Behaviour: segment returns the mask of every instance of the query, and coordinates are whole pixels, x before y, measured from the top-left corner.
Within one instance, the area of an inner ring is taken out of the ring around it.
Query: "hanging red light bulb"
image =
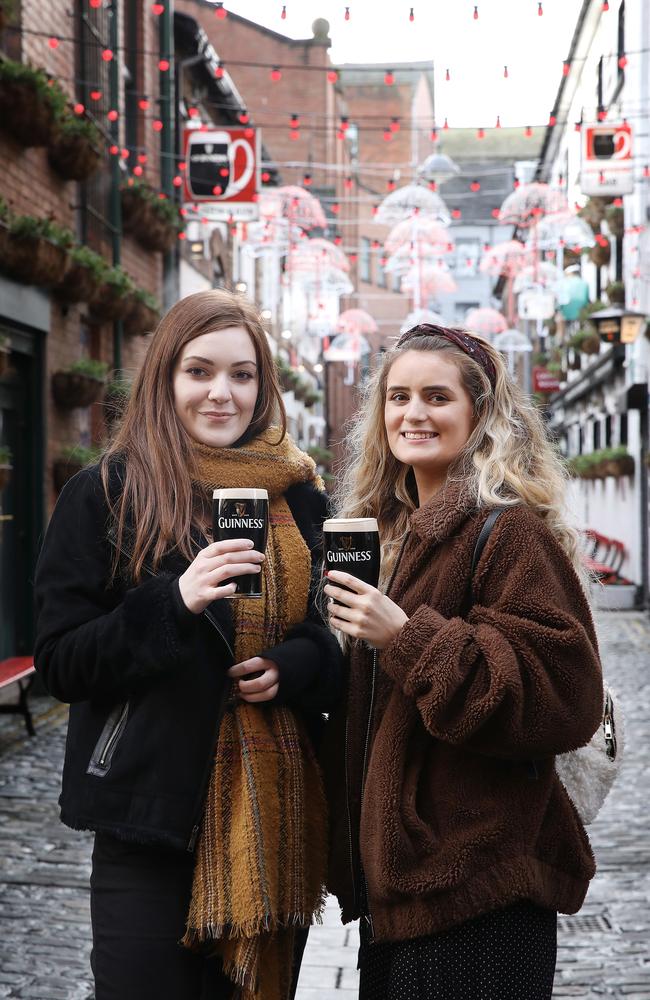
[[[607,111],[606,109],[601,107],[598,111],[597,113],[597,117],[600,122],[605,121],[607,117]]]
[[[105,48],[101,54],[102,60],[106,62],[110,62],[113,58],[113,51],[109,48]]]
[[[389,192],[391,192],[396,189],[396,184],[395,180],[391,179],[390,178],[387,182],[387,188]]]
[[[605,175],[603,170],[599,170],[599,184],[604,184],[605,182]],[[597,237],[597,241],[600,242],[600,239],[599,241]]]
[[[515,176],[513,183],[514,190],[515,189],[516,189],[520,186],[520,182],[518,178]]]
[[[143,172],[143,167],[139,165],[136,165],[133,169],[133,174],[136,176],[142,176]]]
[[[333,202],[331,206],[331,212],[336,215],[339,214],[340,210],[340,204],[337,202]]]
[[[582,127],[582,121],[575,122],[574,129],[576,132],[580,132]]]
[[[295,113],[291,115],[290,122],[290,128],[295,129],[299,128],[300,124],[298,115]]]
[[[348,130],[349,126],[349,120],[347,116],[341,116],[339,126],[340,130],[344,132]]]
[[[214,73],[216,79],[222,79],[224,75],[225,71],[223,67],[221,62],[218,62],[216,67]]]
[[[400,131],[400,120],[396,117],[392,117],[390,125],[390,130],[395,133]]]
[[[339,75],[337,69],[330,69],[327,73],[327,78],[328,82],[335,84],[338,80]]]
[[[281,15],[281,19],[284,20],[286,19],[287,15],[286,5],[282,5]]]
[[[446,81],[450,81],[451,77],[449,68],[447,68],[445,72],[445,79]]]
[[[623,207],[623,199],[620,197],[615,197],[612,204],[616,207]]]
[[[114,122],[118,120],[119,115],[117,110],[112,109],[107,112],[107,117],[109,121]]]
[[[138,105],[141,110],[145,111],[149,109],[150,105],[149,99],[143,98],[138,101]]]
[[[470,185],[470,189],[473,193],[477,193],[480,190],[481,186],[480,182],[477,180],[473,180]]]
[[[100,100],[102,96],[102,92],[99,90],[92,90],[89,95],[92,100],[96,101]]]
[[[383,131],[383,137],[384,141],[388,142],[392,140],[393,136],[393,134],[390,128],[389,127],[385,127]]]
[[[353,185],[353,178],[349,175],[345,177],[344,182],[344,187],[347,191],[348,190],[352,189]]]
[[[543,16],[544,11],[543,10],[543,6],[541,0],[539,0],[538,4],[538,8],[537,12],[538,16]]]
[[[183,181],[181,176],[179,175],[175,175],[172,182],[174,186],[178,188],[182,186]]]
[[[91,8],[96,9],[97,9],[102,6],[102,0],[89,0],[89,4]]]
[[[164,72],[168,71],[170,67],[169,61],[165,59],[160,59],[158,65],[159,71]]]
[[[608,12],[609,10],[609,4],[608,0],[603,0],[602,7],[602,11],[604,12]]]
[[[477,139],[482,140],[485,136],[485,132],[484,128],[480,127],[477,131]]]
[[[437,183],[435,180],[431,180],[430,182],[429,180],[428,186],[431,191],[437,191]]]
[[[247,124],[250,120],[250,116],[245,109],[238,115],[239,122],[242,124]]]
[[[434,143],[438,141],[438,132],[437,128],[433,127],[431,131],[430,136],[430,141],[434,142]]]
[[[223,1],[216,4],[215,15],[216,17],[223,20],[227,17],[227,12],[223,5]]]
[[[51,49],[55,49],[58,48],[59,44],[59,40],[57,37],[53,36],[48,39],[48,44]]]
[[[299,131],[296,129],[292,129],[291,131],[290,129],[289,137],[291,141],[295,141],[299,139],[299,135],[300,135]]]
[[[447,117],[445,117],[443,126],[443,130],[448,130],[449,128],[448,120]]]
[[[503,126],[501,126],[500,117],[501,116],[497,115],[496,123],[495,124],[495,128],[499,129]]]
[[[340,235],[336,235],[333,241],[335,245],[340,246],[342,243],[342,238]]]
[[[451,210],[451,216],[454,220],[458,220],[462,217],[462,213],[460,209],[456,207]]]
[[[478,20],[479,16],[478,11],[478,6],[474,6],[473,17],[474,20]]]
[[[84,113],[85,109],[84,105],[81,103],[76,103],[73,108],[74,113],[78,115],[82,115]]]
[[[500,215],[500,210],[497,206],[491,209],[491,214],[493,218],[498,219]]]
[[[305,173],[303,176],[303,184],[306,188],[307,187],[311,186],[312,182],[312,175],[309,173]]]
[[[388,258],[384,256],[382,256],[379,261],[381,268],[385,268],[388,262]]]
[[[213,187],[212,191],[213,195],[218,196],[222,194],[223,190],[221,185],[218,184]]]
[[[182,173],[182,172],[186,170],[186,163],[184,162],[179,162],[177,166],[177,170]]]
[[[109,148],[109,153],[112,155],[118,155],[120,151],[119,146],[112,144]]]
[[[345,132],[343,130],[339,129],[338,129],[336,133],[336,139],[340,141],[344,140],[345,136]]]
[[[270,172],[265,170],[266,171],[262,171],[261,176],[262,183],[268,183],[271,177]]]
[[[273,82],[277,82],[281,80],[282,74],[280,68],[276,66],[271,70],[270,74],[270,78]]]
[[[618,60],[618,64],[619,68],[623,69],[627,66],[628,62],[627,58],[624,54],[620,56]]]
[[[552,127],[556,125],[557,121],[555,114],[552,111],[549,116],[549,120],[548,125]]]
[[[219,175],[222,177],[228,177],[229,173],[229,168],[225,167],[221,167],[219,171]]]
[[[410,6],[409,16],[409,20],[410,22],[414,22],[415,18],[414,12],[414,8]]]
[[[188,116],[192,119],[198,117],[200,112],[198,108],[194,106],[188,108]]]
[[[506,65],[504,65],[504,71],[503,75],[505,79],[509,78],[508,66]]]
[[[163,123],[160,119],[156,119],[152,122],[152,126],[154,130],[158,132],[162,131],[163,127]]]
[[[384,77],[384,83],[388,86],[392,86],[394,83],[394,74],[392,70],[386,70]]]
[[[483,245],[483,252],[486,253],[490,251],[491,247],[490,243],[488,242],[484,242]]]
[[[371,247],[374,251],[375,250],[379,249],[381,244],[380,244],[379,240],[375,239],[372,240]]]
[[[643,177],[646,178],[650,178],[650,166],[646,164],[643,169]]]
[[[156,16],[160,16],[164,10],[164,5],[160,3],[153,3],[151,6],[152,13]]]
[[[352,263],[356,263],[358,257],[357,253],[353,252],[349,254],[349,261]]]
[[[346,6],[345,9],[344,20],[349,22],[350,18],[350,10],[349,6]]]
[[[247,127],[244,131],[244,136],[249,139],[253,138],[255,134],[255,130],[251,127]]]
[[[531,126],[526,126],[525,130],[524,131],[524,135],[527,139],[528,138],[532,137],[533,132]]]
[[[566,59],[563,63],[563,76],[568,76],[570,72],[571,65],[569,61]]]
[[[379,205],[377,204],[373,204],[372,209],[372,215],[375,216],[377,215],[379,209]]]
[[[558,186],[563,189],[565,182],[564,175],[561,172],[558,176]]]
[[[138,154],[137,157],[138,162],[142,164],[146,163],[148,158],[146,154]]]

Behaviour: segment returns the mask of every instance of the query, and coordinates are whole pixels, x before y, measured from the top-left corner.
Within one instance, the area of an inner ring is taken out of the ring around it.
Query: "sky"
[[[499,114],[502,126],[546,125],[562,76],[562,62],[566,58],[582,0],[543,0],[543,16],[538,15],[539,0],[478,0],[478,19],[473,19],[474,3],[468,0],[349,0],[350,20],[344,21],[345,5],[337,0],[286,0],[286,19],[281,19],[282,2],[275,0],[225,0],[225,8],[293,38],[310,38],[312,22],[319,16],[330,21],[331,57],[335,63],[354,62],[379,63],[390,69],[391,63],[434,60],[436,89],[436,118],[441,125],[446,115],[450,127],[493,127]],[[414,12],[414,22],[408,20],[411,6]]]

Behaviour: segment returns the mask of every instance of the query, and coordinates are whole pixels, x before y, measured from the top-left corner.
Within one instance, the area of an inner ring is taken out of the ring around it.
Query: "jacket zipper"
[[[373,649],[372,674],[370,702],[364,750],[361,786],[360,811],[362,806],[363,792],[365,785],[370,740],[372,728],[378,659],[377,649]],[[349,788],[348,747],[348,719],[346,715],[345,740],[345,774],[349,843],[351,879],[355,903],[357,898],[354,873],[353,840]],[[372,915],[370,911],[367,882],[362,866],[360,866],[361,896],[359,901],[361,909],[365,901],[365,911],[361,915],[366,921],[368,929],[370,943],[374,943],[374,927]],[[410,533],[406,532],[394,564],[386,590],[387,597],[394,581],[400,561]]]
[[[106,742],[98,760],[98,765],[105,768],[115,746],[125,726],[129,709],[129,704],[127,700],[124,706],[117,721]]]
[[[232,660],[232,664],[236,663],[234,652],[231,646],[218,623],[210,611],[206,608],[203,612],[203,614],[220,636],[228,650]],[[186,850],[191,853],[194,849],[200,832],[200,822],[196,822],[192,827]],[[217,737],[228,696],[228,685],[224,683],[224,689],[220,704],[217,718],[216,737]],[[205,794],[205,790],[208,782],[212,764],[211,758],[206,769],[202,786],[201,802],[203,805]]]

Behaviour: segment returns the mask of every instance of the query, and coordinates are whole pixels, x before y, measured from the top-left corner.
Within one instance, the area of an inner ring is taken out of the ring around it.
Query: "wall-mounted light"
[[[323,365],[320,363],[316,363],[313,367],[313,371],[317,373],[321,373],[323,370]]]
[[[192,254],[197,255],[202,255],[204,251],[204,245],[202,241],[198,241],[190,243],[190,250]]]
[[[236,292],[243,293],[247,291],[247,283],[243,281],[238,281],[234,287]]]
[[[270,309],[266,308],[261,311],[260,315],[262,319],[267,320],[271,319],[272,317],[272,312]]]
[[[292,336],[292,334],[291,330],[287,329],[286,329],[281,332],[281,337],[286,340],[290,340]]]

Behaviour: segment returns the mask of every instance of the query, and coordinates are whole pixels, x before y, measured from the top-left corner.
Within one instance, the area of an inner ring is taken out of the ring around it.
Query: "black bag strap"
[[[474,603],[473,594],[473,586],[474,576],[483,551],[498,518],[506,508],[504,507],[496,507],[491,510],[486,519],[482,527],[476,542],[472,558],[470,579],[465,602],[464,614],[468,613]]]

